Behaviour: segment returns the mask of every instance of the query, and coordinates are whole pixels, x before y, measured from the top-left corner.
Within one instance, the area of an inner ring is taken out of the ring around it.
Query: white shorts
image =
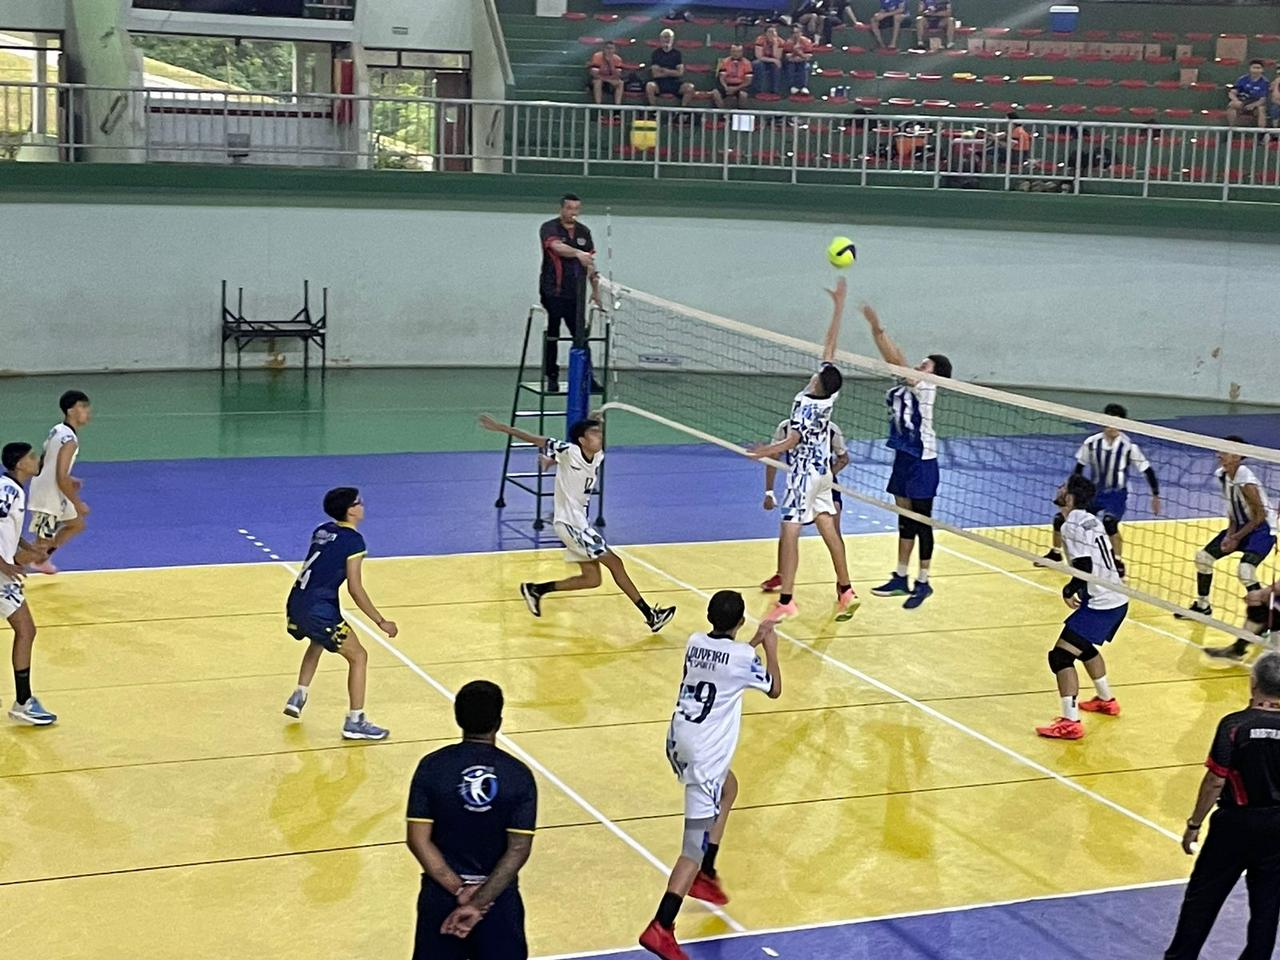
[[[587,562],[597,560],[610,550],[601,534],[594,527],[580,528],[571,526],[557,521],[553,527],[566,548],[566,559],[571,562]]]
[[[58,509],[54,512],[49,512],[31,509],[29,528],[30,533],[40,539],[49,539],[53,537],[60,525],[70,520],[77,518],[78,514],[71,502],[65,498],[61,498]]]
[[[18,581],[4,578],[0,578],[0,618],[7,619],[26,603],[22,583]]]
[[[697,820],[714,819],[719,815],[723,788],[729,773],[728,769],[711,772],[704,769],[694,769],[692,763],[683,759],[673,730],[669,729],[667,741],[667,758],[676,776],[685,787],[684,813],[686,820]]]
[[[783,494],[780,508],[781,522],[807,524],[812,523],[818,514],[836,515],[838,511],[833,498],[833,479],[829,472],[820,474],[794,471],[788,475],[788,482]]]

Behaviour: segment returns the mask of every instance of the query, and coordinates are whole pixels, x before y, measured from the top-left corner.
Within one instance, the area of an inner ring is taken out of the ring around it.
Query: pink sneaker
[[[760,584],[760,589],[764,592],[774,593],[780,590],[782,583],[780,575],[776,573],[773,576]]]
[[[788,604],[777,603],[763,619],[767,622],[777,623],[784,619],[797,616],[798,614],[798,607],[794,599]]]
[[[1048,725],[1035,727],[1038,735],[1045,738],[1071,740],[1077,740],[1085,737],[1085,731],[1082,723],[1062,717],[1058,717]]]
[[[49,560],[47,559],[39,563],[28,564],[27,569],[29,572],[50,575],[58,574],[58,568]]]
[[[842,622],[850,620],[862,602],[854,590],[850,588],[842,593],[837,600],[836,620]]]
[[[1104,700],[1096,696],[1088,700],[1083,701],[1078,704],[1080,710],[1112,716],[1117,716],[1121,713],[1119,702],[1114,698],[1108,700]]]

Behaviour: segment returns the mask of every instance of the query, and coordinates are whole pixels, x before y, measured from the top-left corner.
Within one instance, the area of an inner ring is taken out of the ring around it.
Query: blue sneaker
[[[369,721],[362,713],[358,720],[346,719],[342,733],[343,738],[354,740],[367,740],[378,741],[388,739],[390,730],[379,727]]]
[[[873,596],[881,597],[906,596],[912,593],[907,576],[901,576],[894,573],[887,582],[874,588],[870,591]]]
[[[917,580],[914,588],[911,592],[909,597],[904,601],[903,606],[906,609],[914,609],[920,606],[933,593],[933,589],[929,583]]]
[[[25,703],[21,704],[15,702],[8,712],[9,718],[35,726],[41,726],[53,724],[57,720],[57,716],[46,710],[40,703],[36,697],[32,696]]]
[[[296,689],[288,700],[284,708],[283,713],[288,716],[294,718],[299,718],[307,700],[306,694]]]

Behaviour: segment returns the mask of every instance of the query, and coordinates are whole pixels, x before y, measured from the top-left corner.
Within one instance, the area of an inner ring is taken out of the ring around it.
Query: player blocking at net
[[[1109,687],[1104,659],[1097,648],[1113,639],[1128,612],[1128,598],[1116,589],[1122,584],[1105,526],[1095,514],[1095,485],[1082,475],[1073,474],[1057,493],[1054,501],[1064,519],[1061,529],[1064,546],[1072,568],[1099,578],[1100,582],[1074,577],[1062,589],[1063,601],[1072,609],[1053,648],[1048,653],[1048,663],[1055,677],[1062,707],[1060,716],[1047,725],[1035,728],[1040,736],[1053,739],[1078,740],[1086,734],[1078,715],[1080,710],[1118,716],[1121,710]],[[1079,679],[1075,661],[1082,662],[1095,687],[1096,697],[1078,703]]]
[[[843,381],[842,373],[833,363],[847,291],[844,277],[839,279],[834,290],[827,290],[833,301],[833,313],[824,342],[821,366],[793,401],[788,432],[782,440],[753,448],[749,454],[756,459],[774,459],[787,454],[790,468],[780,509],[781,515],[778,556],[779,600],[766,617],[773,622],[799,614],[794,598],[801,528],[808,523],[815,524],[830,554],[836,575],[836,620],[849,620],[861,602],[851,585],[844,542],[837,522],[838,512],[833,499],[832,455],[830,421]]]
[[[568,559],[579,564],[579,575],[561,580],[539,583],[525,582],[520,585],[520,592],[532,615],[541,617],[541,601],[548,593],[592,589],[602,584],[600,566],[607,568],[616,584],[642,614],[651,632],[658,633],[674,616],[677,608],[650,606],[632,581],[621,558],[611,550],[601,534],[589,523],[589,503],[604,456],[601,422],[588,418],[571,425],[567,442],[526,432],[499,422],[486,414],[478,421],[484,429],[505,434],[535,446],[543,457],[555,462],[553,527],[566,548]]]
[[[665,960],[689,960],[674,935],[675,920],[685,895],[719,906],[729,902],[718,880],[715,863],[739,785],[731,768],[741,729],[742,697],[747,690],[760,690],[773,700],[781,696],[782,684],[775,626],[771,621],[762,621],[748,645],[735,640],[745,623],[745,604],[740,592],[722,589],[711,597],[707,610],[710,632],[692,634],[687,643],[683,675],[667,738],[667,757],[684,790],[684,820],[681,852],[652,921],[639,938],[640,945]],[[764,665],[753,649],[758,646],[765,652]]]

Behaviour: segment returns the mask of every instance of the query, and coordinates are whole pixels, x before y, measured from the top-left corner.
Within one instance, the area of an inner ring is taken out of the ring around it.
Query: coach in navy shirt
[[[1229,97],[1228,114],[1229,124],[1234,127],[1241,114],[1252,115],[1256,120],[1256,125],[1260,128],[1266,128],[1268,115],[1267,102],[1270,84],[1264,74],[1264,66],[1261,60],[1255,59],[1250,62],[1249,72],[1237,79],[1228,92]]]
[[[414,960],[527,960],[523,905],[515,876],[529,858],[536,820],[537,789],[529,767],[495,745],[502,718],[503,694],[495,684],[480,679],[464,685],[455,698],[455,718],[463,733],[462,741],[433,752],[420,761],[411,783],[408,805],[407,844],[424,870],[419,898]]]

